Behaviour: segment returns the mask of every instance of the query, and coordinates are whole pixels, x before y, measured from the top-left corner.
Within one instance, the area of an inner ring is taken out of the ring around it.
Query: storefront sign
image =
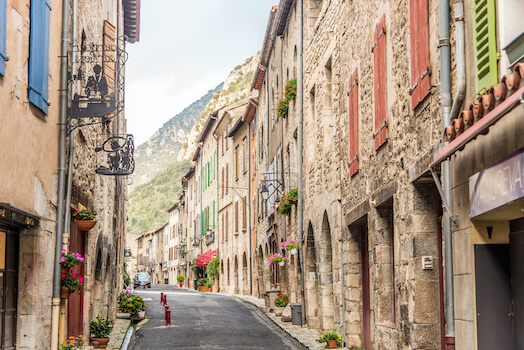
[[[524,197],[524,148],[523,148],[500,161],[490,167],[483,170],[469,178],[470,208],[470,217],[472,218],[480,215],[511,202]]]

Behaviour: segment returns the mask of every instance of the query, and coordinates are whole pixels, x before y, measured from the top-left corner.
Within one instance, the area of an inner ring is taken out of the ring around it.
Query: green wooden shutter
[[[475,63],[476,85],[476,92],[480,92],[483,89],[488,89],[493,85],[497,84],[497,53],[496,42],[495,19],[495,0],[475,0],[475,4],[473,16],[474,18],[474,43]]]

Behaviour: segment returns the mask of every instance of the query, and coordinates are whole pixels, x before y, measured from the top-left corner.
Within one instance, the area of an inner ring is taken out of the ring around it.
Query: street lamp
[[[263,200],[267,200],[269,196],[269,192],[266,186],[264,185],[262,185],[262,187],[260,191],[262,196]]]

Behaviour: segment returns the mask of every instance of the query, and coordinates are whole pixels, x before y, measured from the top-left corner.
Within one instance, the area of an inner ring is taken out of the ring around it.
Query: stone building
[[[61,87],[61,81],[67,82],[66,72],[60,72],[61,58],[69,57],[67,68],[69,72],[82,70],[89,76],[92,65],[80,65],[75,61],[90,51],[95,58],[103,54],[95,47],[107,44],[106,56],[116,57],[124,48],[124,42],[118,35],[128,34],[128,42],[138,40],[136,8],[126,8],[132,1],[75,1],[70,7],[62,8],[62,3],[45,0],[22,1],[3,1],[0,5],[0,103],[2,107],[2,138],[7,146],[0,159],[5,179],[0,187],[2,249],[4,262],[0,264],[5,270],[4,289],[12,291],[5,295],[11,306],[2,314],[1,345],[7,349],[44,349],[55,347],[59,339],[88,333],[89,321],[98,315],[109,317],[115,313],[116,295],[122,285],[126,182],[121,178],[96,174],[95,170],[99,164],[95,150],[99,136],[103,134],[125,134],[125,120],[123,114],[123,105],[103,123],[93,124],[86,120],[82,125],[70,123],[72,115],[67,108],[61,108],[61,101],[70,106],[74,94],[86,87],[77,74],[74,83]],[[62,300],[52,292],[61,284],[54,252],[62,248],[78,252],[85,257],[85,264],[75,270],[84,277],[83,289]],[[80,230],[72,219],[74,212],[86,208],[97,212],[97,225],[88,233]],[[120,83],[124,73],[115,74],[115,69],[106,62],[101,64],[101,73],[107,81]],[[62,53],[61,36],[63,25],[68,33]],[[74,151],[66,154],[65,136]],[[61,22],[63,12],[69,17],[69,24]],[[125,10],[134,17],[125,19]],[[58,163],[59,159],[67,164],[67,168]],[[54,289],[53,275],[58,276]],[[75,52],[75,45],[84,49]],[[108,89],[115,90],[114,85],[109,84]]]
[[[191,264],[197,256],[201,254],[200,245],[201,230],[199,213],[200,211],[200,191],[197,191],[198,185],[197,176],[195,175],[196,165],[193,164],[182,179],[182,183],[184,190],[185,213],[186,231],[185,229],[186,237],[185,243],[186,260],[188,263],[186,266],[185,272],[188,279],[187,283],[188,287],[196,288],[196,277],[191,269]]]
[[[138,242],[137,240],[141,234],[137,233],[126,232],[125,237],[124,260],[126,263],[126,271],[128,276],[131,280],[131,283],[133,283],[133,279],[138,271],[139,260],[138,251]]]

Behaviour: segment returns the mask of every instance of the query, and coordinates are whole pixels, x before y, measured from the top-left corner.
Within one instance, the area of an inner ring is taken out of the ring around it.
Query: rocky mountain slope
[[[178,114],[173,117],[167,122],[145,143],[138,146],[134,155],[136,164],[135,171],[132,177],[135,185],[140,185],[152,179],[154,175],[170,166],[175,161],[180,150],[185,142],[186,135],[200,118],[200,116],[214,95],[223,87],[223,82],[215,88],[211,90],[199,99],[191,104]]]
[[[186,136],[184,145],[178,155],[178,160],[190,159],[196,147],[196,140],[206,119],[210,113],[227,105],[235,102],[250,95],[250,89],[257,65],[260,60],[260,51],[253,56],[249,58],[241,65],[235,67],[226,80],[221,90],[216,93],[209,102],[203,112],[201,113],[200,118],[195,124],[191,130]]]

